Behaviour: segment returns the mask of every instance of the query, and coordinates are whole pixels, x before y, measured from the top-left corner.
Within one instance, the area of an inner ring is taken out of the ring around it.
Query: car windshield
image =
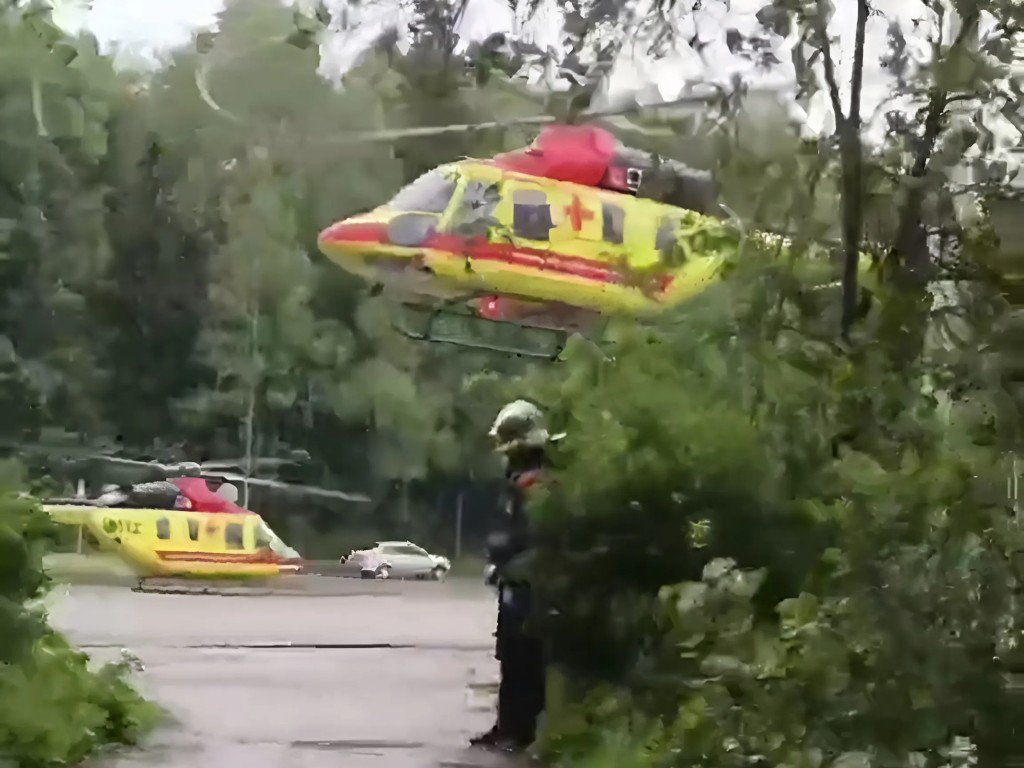
[[[439,171],[430,171],[402,189],[385,207],[391,210],[402,212],[433,213],[440,214],[444,212],[452,198],[456,187],[455,181],[449,179]]]

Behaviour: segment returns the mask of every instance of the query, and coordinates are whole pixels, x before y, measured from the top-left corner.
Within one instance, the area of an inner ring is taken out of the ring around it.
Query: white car
[[[343,564],[359,567],[362,578],[386,579],[391,578],[412,578],[442,580],[446,577],[451,567],[450,560],[444,556],[432,555],[422,548],[408,541],[387,541],[376,543],[374,547],[362,550],[353,550],[348,556],[341,559]]]

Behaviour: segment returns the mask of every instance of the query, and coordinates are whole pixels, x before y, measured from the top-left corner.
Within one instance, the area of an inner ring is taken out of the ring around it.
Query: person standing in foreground
[[[531,543],[526,507],[526,492],[539,481],[546,463],[545,451],[548,443],[561,439],[564,435],[551,436],[545,428],[543,414],[534,403],[519,400],[502,407],[489,433],[506,463],[507,497],[501,526],[487,540],[488,580],[497,587],[499,599],[496,638],[496,657],[501,665],[496,723],[490,730],[470,741],[473,745],[511,749],[525,749],[534,741],[538,719],[545,706],[545,657],[543,640],[531,635],[526,625],[532,609],[532,597],[527,570],[527,560]]]

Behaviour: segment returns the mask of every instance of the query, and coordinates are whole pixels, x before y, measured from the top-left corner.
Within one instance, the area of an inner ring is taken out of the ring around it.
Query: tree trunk
[[[837,76],[827,31],[827,23],[824,4],[819,0],[817,30],[822,57],[826,84],[834,113],[840,149],[842,174],[841,188],[842,242],[843,252],[841,337],[847,341],[854,324],[859,320],[859,306],[858,273],[863,226],[863,165],[861,135],[861,102],[866,26],[869,10],[867,0],[858,0],[858,10],[855,34],[855,47],[851,78],[850,112],[844,113],[841,102]]]
[[[932,302],[928,289],[933,267],[923,212],[926,195],[925,179],[928,174],[936,143],[943,129],[950,100],[950,93],[941,70],[930,93],[921,136],[908,177],[907,194],[899,213],[897,235],[885,259],[884,272],[891,290],[881,317],[882,337],[889,351],[890,360],[895,370],[905,370],[919,358],[924,348],[930,307]],[[965,16],[946,57],[955,61],[958,52],[977,31],[981,11],[976,9]]]

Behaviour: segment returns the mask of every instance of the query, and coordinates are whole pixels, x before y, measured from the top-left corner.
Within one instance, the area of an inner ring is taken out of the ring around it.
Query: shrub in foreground
[[[9,491],[0,493],[0,764],[31,768],[73,764],[109,746],[134,744],[156,721],[159,711],[140,697],[128,682],[128,664],[121,662],[93,669],[86,655],[72,648],[60,635],[48,627],[42,601],[49,584],[42,567],[42,556],[55,531],[50,520],[33,501]]]
[[[541,535],[535,565],[543,609],[537,619],[551,639],[555,668],[540,749],[552,761],[575,766],[791,766],[798,768],[948,764],[967,757],[948,752],[956,737],[967,736],[997,754],[1008,710],[998,660],[1001,644],[1015,633],[1012,605],[1019,579],[1011,554],[1023,546],[1020,531],[998,489],[1005,483],[994,450],[967,442],[923,387],[920,370],[891,377],[871,351],[851,366],[849,358],[803,332],[782,330],[769,339],[719,315],[663,333],[634,332],[616,350],[615,359],[576,359],[547,402],[561,404],[556,420],[570,435],[559,450],[551,482],[532,508]]]

